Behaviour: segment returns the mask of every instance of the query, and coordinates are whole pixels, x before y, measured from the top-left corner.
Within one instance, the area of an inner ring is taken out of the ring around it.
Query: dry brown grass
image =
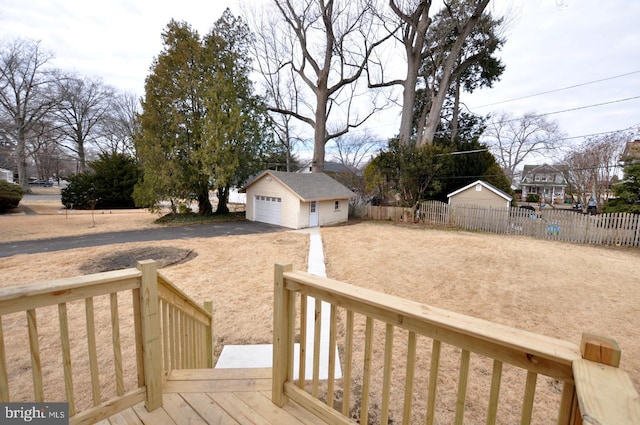
[[[458,312],[577,343],[585,330],[618,340],[623,353],[622,367],[630,373],[636,387],[640,387],[640,342],[637,329],[640,322],[638,268],[639,250],[583,246],[521,238],[378,223],[362,223],[354,225],[322,229],[322,234],[329,277]],[[216,351],[224,344],[262,343],[271,341],[273,262],[290,261],[296,269],[306,269],[308,236],[295,233],[282,233],[118,245],[53,253],[15,256],[0,260],[0,286],[19,285],[29,282],[78,275],[82,266],[106,254],[138,247],[169,247],[196,251],[197,256],[192,260],[165,268],[161,272],[196,300],[213,299]],[[68,219],[58,214],[51,216],[0,216],[3,240],[31,239],[35,229],[50,229],[55,234],[94,229]],[[481,423],[492,366],[484,359],[472,356],[473,379],[467,404],[467,423]],[[459,356],[455,349],[444,348],[443,367],[454,371],[440,380],[443,392],[438,405],[440,423],[448,423],[455,406],[450,399],[455,396],[456,370]],[[500,413],[506,418],[503,423],[512,423],[519,413],[524,378],[505,367],[505,381],[501,395]],[[22,355],[9,352],[8,357],[12,378],[25,400],[31,399],[29,361]],[[546,414],[547,406],[557,401],[560,387],[556,382],[540,378],[537,385],[552,395],[536,399],[534,423],[552,423]],[[427,377],[430,348],[429,341],[419,341],[417,385],[423,388]],[[394,406],[402,406],[404,368],[399,361],[393,372]],[[151,225],[155,217],[144,212],[134,212],[140,219],[114,220],[121,226]],[[23,318],[3,318],[5,337],[12,331],[24,336]],[[380,357],[384,346],[384,326],[376,325],[375,355]],[[403,358],[406,334],[398,330],[395,335],[397,358]],[[43,334],[55,332],[55,325],[45,320]],[[88,400],[88,386],[79,386],[75,391]],[[425,404],[423,392],[415,395],[418,404]],[[95,226],[105,229],[110,220],[106,218]],[[60,389],[46,393],[59,400]],[[51,373],[50,381],[55,382],[59,373]],[[50,223],[38,228],[38,219]],[[413,413],[418,418],[425,412],[417,410]],[[356,339],[356,350],[364,341]],[[81,327],[81,313],[75,326]],[[109,363],[107,352],[101,361]]]

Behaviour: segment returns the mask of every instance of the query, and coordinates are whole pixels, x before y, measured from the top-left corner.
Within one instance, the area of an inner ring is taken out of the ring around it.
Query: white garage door
[[[254,207],[255,221],[263,222],[271,224],[280,225],[281,223],[281,211],[282,199],[278,197],[272,197],[256,195],[255,200]]]

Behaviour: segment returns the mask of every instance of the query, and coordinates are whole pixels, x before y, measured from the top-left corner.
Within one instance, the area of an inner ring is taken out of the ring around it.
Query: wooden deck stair
[[[272,368],[257,368],[255,369],[189,369],[172,371],[163,385],[163,407],[150,412],[146,410],[143,402],[97,423],[101,425],[142,425],[229,424],[296,424],[326,424],[324,422],[291,400],[280,409],[271,402]]]

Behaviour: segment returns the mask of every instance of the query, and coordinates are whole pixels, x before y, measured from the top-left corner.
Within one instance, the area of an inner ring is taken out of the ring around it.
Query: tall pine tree
[[[192,197],[198,200],[199,215],[211,215],[213,211],[209,196],[211,189],[218,189],[218,213],[228,212],[226,203],[230,186],[240,184],[263,167],[263,152],[269,149],[265,123],[266,113],[261,99],[254,95],[249,77],[250,67],[247,51],[252,38],[247,26],[227,9],[208,35],[203,38],[187,24],[171,20],[163,34],[164,49],[155,60],[145,83],[145,96],[140,122],[140,132],[135,139],[136,148],[144,167],[144,178],[134,194],[137,203],[144,205],[155,205],[162,200],[175,201]]]

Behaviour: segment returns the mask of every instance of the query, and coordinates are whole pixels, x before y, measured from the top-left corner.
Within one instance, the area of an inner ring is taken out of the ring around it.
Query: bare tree
[[[29,137],[38,133],[37,126],[50,114],[56,103],[56,99],[52,97],[53,74],[47,66],[53,56],[40,48],[40,42],[24,39],[17,39],[11,42],[7,42],[0,45],[0,114],[3,123],[4,135],[15,147],[15,159],[17,164],[19,183],[25,192],[29,192],[27,171],[28,159],[31,153],[28,148]]]
[[[355,169],[361,169],[370,159],[372,155],[380,151],[385,143],[367,131],[360,134],[347,134],[332,140],[332,145],[330,148],[330,152],[337,161],[346,166]]]
[[[566,156],[565,161],[569,167],[568,180],[571,187],[576,194],[580,203],[586,205],[588,199],[593,198],[598,208],[612,195],[611,187],[619,167],[618,160],[627,140],[629,140],[630,134],[626,132],[617,132],[588,138],[583,144],[575,148]]]
[[[286,41],[274,35],[272,24],[278,20],[273,14],[262,14],[258,16],[254,13],[252,17],[254,28],[256,28],[256,41],[253,45],[253,54],[257,61],[258,70],[263,77],[262,86],[268,100],[272,106],[270,113],[272,128],[277,139],[285,151],[286,171],[291,171],[293,163],[293,153],[297,145],[304,144],[304,140],[295,124],[295,115],[301,113],[302,106],[307,106],[302,87],[299,87],[300,81],[296,78],[296,74],[292,67],[282,69],[283,65],[288,62],[288,54],[294,48],[281,44]],[[292,111],[292,114],[288,114],[273,112],[273,110],[285,110]]]
[[[269,34],[279,42],[265,43],[267,51],[256,60],[264,62],[270,54],[278,58],[279,63],[272,67],[262,66],[268,70],[291,75],[295,81],[290,87],[296,92],[303,87],[309,96],[297,96],[295,105],[272,103],[269,108],[272,112],[291,116],[313,128],[314,136],[314,149],[312,167],[313,172],[322,172],[324,167],[325,145],[328,141],[348,132],[350,128],[360,126],[379,109],[375,101],[369,103],[371,107],[360,117],[354,104],[359,95],[365,94],[360,92],[358,82],[365,72],[368,59],[374,49],[390,36],[378,38],[375,19],[370,2],[363,0],[305,0],[301,1],[283,0],[274,0],[275,14],[270,15],[275,19],[270,24]],[[341,117],[341,121],[331,120],[331,115]],[[336,129],[333,133],[328,130],[330,126]],[[270,49],[282,49],[274,52]],[[305,102],[304,98],[313,99]]]
[[[138,127],[137,116],[140,104],[138,99],[133,93],[121,93],[114,96],[111,100],[109,110],[107,116],[101,121],[99,133],[101,135],[98,141],[98,148],[103,153],[122,153],[135,156],[134,139]]]
[[[563,137],[558,124],[532,112],[524,114],[521,118],[515,118],[510,113],[502,112],[492,117],[485,130],[483,142],[487,144],[492,152],[496,157],[498,163],[504,170],[506,176],[512,185],[516,176],[516,169],[528,159],[535,155],[545,156],[558,147],[559,142]]]
[[[404,143],[408,143],[411,138],[414,121],[414,108],[416,101],[416,90],[420,68],[427,53],[427,31],[432,22],[429,12],[432,2],[431,0],[390,0],[389,5],[394,14],[400,19],[401,31],[400,39],[405,51],[407,63],[407,71],[405,79],[395,80],[371,85],[377,87],[388,85],[402,85],[403,89],[401,122],[400,123],[399,139]]]
[[[60,75],[57,81],[57,95],[60,101],[56,111],[56,117],[60,124],[60,130],[66,136],[62,143],[65,148],[75,153],[79,162],[79,172],[84,172],[86,168],[86,149],[90,143],[95,143],[100,136],[101,127],[109,116],[110,107],[115,94],[112,88],[103,84],[101,80],[71,76]]]

